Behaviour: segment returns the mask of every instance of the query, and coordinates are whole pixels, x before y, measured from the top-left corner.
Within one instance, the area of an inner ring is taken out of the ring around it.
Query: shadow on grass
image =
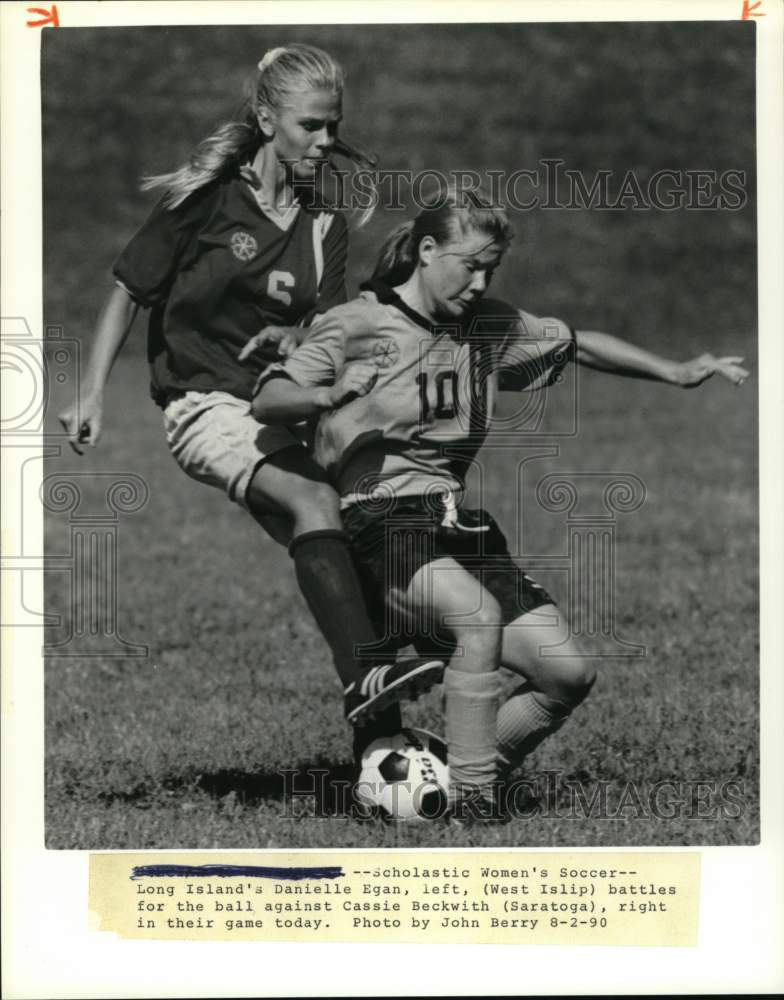
[[[350,814],[352,803],[353,765],[318,761],[312,764],[295,769],[272,771],[259,770],[251,771],[235,768],[224,768],[212,772],[186,773],[168,776],[155,783],[141,782],[129,788],[105,790],[98,793],[97,798],[107,805],[118,802],[127,803],[142,809],[149,808],[163,798],[182,798],[197,793],[203,793],[224,806],[230,803],[242,809],[253,809],[268,803],[283,803],[297,810],[306,808],[311,815],[342,816]]]
[[[282,802],[294,810],[307,805],[309,814],[319,816],[347,816],[352,812],[353,765],[319,762],[304,768],[269,772],[263,771],[249,772],[236,769],[226,769],[200,775],[195,786],[214,798],[222,800],[233,795],[241,806],[251,808],[270,802]]]

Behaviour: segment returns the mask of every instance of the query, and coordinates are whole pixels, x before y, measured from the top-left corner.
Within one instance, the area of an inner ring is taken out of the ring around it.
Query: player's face
[[[501,261],[505,248],[483,233],[473,232],[452,242],[439,244],[427,238],[420,243],[421,270],[430,313],[435,317],[451,318],[460,317],[472,308],[487,290],[495,269]]]
[[[326,91],[307,91],[293,97],[289,104],[275,115],[275,132],[272,142],[277,157],[297,179],[306,179],[313,176],[333,148],[342,116],[341,95]]]

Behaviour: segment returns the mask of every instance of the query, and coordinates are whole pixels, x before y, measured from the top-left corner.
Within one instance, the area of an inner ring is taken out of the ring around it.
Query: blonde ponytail
[[[219,177],[226,169],[229,164],[239,164],[257,149],[260,141],[258,129],[251,123],[229,122],[219,127],[199,144],[190,156],[188,163],[170,173],[144,177],[140,188],[144,191],[160,188],[165,188],[164,205],[169,209],[174,209],[193,193]]]

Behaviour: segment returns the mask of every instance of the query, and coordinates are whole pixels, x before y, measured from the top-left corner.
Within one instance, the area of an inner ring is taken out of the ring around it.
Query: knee
[[[277,508],[295,520],[313,528],[341,526],[338,495],[328,483],[302,480],[296,487],[285,492],[279,491],[271,492],[258,487],[252,482],[247,496],[249,508],[255,513],[268,513],[271,508]]]
[[[294,490],[288,501],[291,505],[292,512],[298,515],[308,514],[329,516],[339,520],[339,499],[336,492],[329,483],[315,482],[303,483],[302,489]]]
[[[500,632],[503,627],[503,615],[498,601],[487,591],[482,589],[479,595],[477,608],[468,613],[461,613],[455,625],[455,631],[462,633]]]
[[[466,654],[462,659],[458,654],[453,658],[450,665],[459,670],[478,672],[494,669],[499,665],[503,634],[503,620],[502,613],[497,601],[489,594],[485,592],[478,608],[469,614],[461,613],[458,620],[450,624],[448,618],[445,623],[453,635],[457,646],[462,648]]]
[[[580,704],[589,694],[596,680],[596,669],[589,661],[582,659],[560,665],[551,675],[552,691],[552,696],[566,705],[571,709]]]

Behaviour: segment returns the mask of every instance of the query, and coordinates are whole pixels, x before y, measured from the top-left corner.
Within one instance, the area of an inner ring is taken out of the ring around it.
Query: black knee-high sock
[[[289,552],[293,559],[299,587],[332,653],[336,669],[344,687],[357,680],[374,661],[370,659],[358,659],[358,647],[375,643],[377,638],[368,614],[361,586],[348,546],[348,537],[343,531],[327,529],[300,534],[289,544]]]

